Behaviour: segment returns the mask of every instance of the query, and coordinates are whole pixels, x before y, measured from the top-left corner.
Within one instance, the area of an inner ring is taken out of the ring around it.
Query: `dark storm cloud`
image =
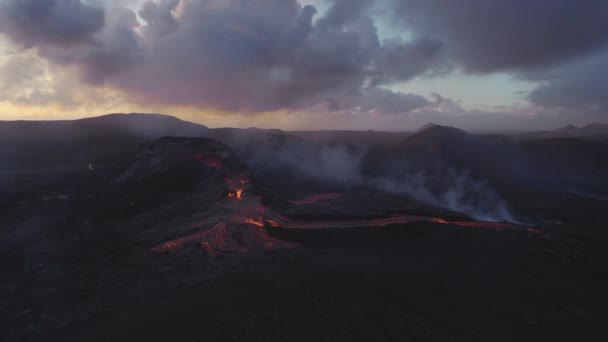
[[[159,2],[149,1],[144,2],[139,12],[140,17],[144,19],[149,25],[148,32],[156,36],[160,36],[174,32],[178,28],[178,23],[172,14],[172,13],[179,4],[179,0],[164,0]]]
[[[409,112],[429,105],[431,103],[427,99],[421,96],[413,94],[404,94],[377,87],[371,87],[373,88],[366,89],[363,104],[365,106],[370,110],[380,114],[403,113]]]
[[[141,40],[136,31],[139,26],[135,13],[130,10],[122,8],[114,8],[107,11],[107,20],[104,29],[87,42],[67,48],[54,45],[45,45],[39,46],[39,55],[60,64],[79,66],[82,70],[83,78],[86,82],[97,85],[102,84],[110,77],[121,75],[132,68],[139,65],[144,61],[145,53],[143,49]]]
[[[608,115],[608,60],[608,49],[602,53],[546,70],[541,70],[525,75],[529,79],[542,82],[540,86],[531,92],[530,99],[534,104],[545,107],[567,109],[580,112],[585,111],[593,113]]]
[[[437,76],[459,67],[476,74],[506,71],[541,85],[528,95],[533,104],[562,112],[608,113],[606,74],[608,38],[608,2],[597,0],[326,0],[329,7],[322,15],[311,5],[304,6],[297,0],[143,0],[137,12],[125,6],[135,1],[25,0],[0,0],[0,32],[21,47],[35,47],[40,56],[59,65],[76,66],[86,83],[120,89],[130,93],[130,100],[148,103],[198,106],[231,111],[254,112],[281,110],[303,110],[320,107],[337,112],[405,113],[427,107],[458,113],[465,111],[455,102],[390,91],[389,85],[422,76]],[[379,37],[377,21],[379,5],[385,16],[389,9],[408,34],[400,37]]]
[[[408,80],[424,73],[434,68],[439,70],[440,66],[438,60],[442,51],[443,45],[440,41],[427,37],[414,40],[410,42],[404,42],[401,38],[388,39],[383,42],[384,48],[380,50],[375,60],[375,69],[378,74],[374,76],[372,82],[376,84],[389,83],[399,81]],[[448,68],[446,63],[444,68]]]
[[[426,35],[433,35],[445,42],[451,56],[470,71],[481,72],[524,70],[560,63],[598,50],[608,43],[608,1],[602,0],[472,0],[389,0],[396,4],[398,18],[409,28]]]
[[[388,73],[393,64],[384,62],[388,47],[380,43],[375,22],[367,13],[371,0],[336,0],[323,17],[316,19],[317,11],[313,6],[302,6],[295,0],[254,0],[249,1],[223,1],[221,5],[211,6],[206,2],[194,1],[185,6],[184,15],[176,19],[179,26],[174,33],[148,40],[148,57],[145,65],[126,77],[109,80],[142,96],[168,103],[189,104],[211,104],[219,109],[250,111],[264,111],[282,109],[303,109],[325,102],[328,97],[343,105],[367,107],[374,89],[366,91],[370,78]],[[435,51],[428,51],[428,46],[409,46],[401,55],[414,60],[408,55],[433,55]],[[422,102],[405,95],[399,112],[405,112],[417,107]],[[409,74],[400,74],[399,79],[412,78],[426,71],[422,66],[410,68]],[[402,42],[389,47],[394,50],[409,43]],[[153,26],[148,23],[144,33]],[[406,103],[405,99],[411,99],[413,103]]]
[[[83,4],[80,0],[5,0],[0,3],[0,31],[19,44],[28,47],[43,44],[55,44],[66,45],[81,42],[104,27],[104,10]]]
[[[418,108],[425,103],[422,97],[396,93],[376,87],[418,76],[431,67],[433,58],[441,51],[441,45],[428,39],[418,39],[414,42],[393,40],[381,44],[374,19],[368,14],[373,0],[333,0],[327,12],[321,18],[314,6],[303,6],[296,0],[189,0],[144,1],[138,12],[143,24],[137,21],[135,12],[126,8],[106,9],[106,23],[102,30],[92,24],[96,20],[72,19],[75,23],[87,22],[71,40],[76,41],[97,31],[90,41],[67,48],[57,40],[31,33],[31,44],[38,44],[42,56],[56,63],[78,66],[86,81],[127,90],[137,101],[169,104],[207,106],[218,109],[251,112],[306,109],[324,103],[328,98],[335,99],[342,106],[368,108],[389,107],[399,113]],[[43,23],[68,14],[75,14],[75,9],[94,10],[78,1],[55,1],[65,5],[42,13]],[[14,26],[14,33],[8,35],[15,40],[28,32],[24,27]],[[66,8],[66,13],[53,14],[61,8]],[[8,5],[16,6],[17,1],[7,1]],[[5,8],[2,15],[12,13]],[[386,104],[380,100],[386,98]]]
[[[324,104],[325,108],[330,111],[348,111],[367,112],[373,114],[400,114],[405,113],[428,106],[432,104],[429,100],[422,96],[414,94],[407,94],[396,92],[383,88],[373,86],[365,89],[358,93],[351,96],[345,96],[339,99],[332,98],[325,101]]]
[[[333,5],[329,10],[326,16],[320,20],[319,26],[323,29],[326,28],[340,28],[347,24],[355,21],[373,4],[373,0],[333,0]]]
[[[195,1],[188,4],[183,16],[176,19],[179,26],[174,33],[147,40],[148,55],[143,68],[134,69],[129,76],[109,80],[142,96],[168,103],[191,104],[212,104],[219,108],[230,110],[261,111],[289,108],[304,108],[324,100],[328,95],[340,97],[360,91],[373,57],[380,47],[372,20],[364,15],[365,1],[345,7],[346,1],[338,1],[326,16],[313,25],[316,8],[309,6],[301,7],[297,1],[271,0],[267,1],[226,1],[214,6],[202,1]],[[144,33],[153,26],[146,25]]]

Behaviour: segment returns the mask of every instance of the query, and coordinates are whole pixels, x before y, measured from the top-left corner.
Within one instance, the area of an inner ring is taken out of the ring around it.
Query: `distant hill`
[[[387,145],[396,144],[412,134],[408,132],[387,132],[370,130],[366,131],[337,131],[325,130],[323,131],[301,131],[289,132],[289,133],[303,138],[308,141],[320,143],[339,144],[348,144]]]
[[[554,131],[555,133],[562,134],[573,134],[577,132],[580,128],[577,127],[573,125],[568,125]]]
[[[578,127],[573,125],[568,125],[557,129],[552,131],[547,131],[527,133],[522,135],[525,138],[549,138],[572,137],[576,137],[587,138],[595,136],[608,135],[608,124],[598,123],[593,123],[582,127]]]
[[[434,124],[420,131],[408,138],[404,143],[407,145],[423,145],[434,144],[442,142],[446,143],[469,139],[472,136],[465,131],[454,127],[435,125]]]
[[[383,150],[376,150],[372,152],[367,163],[377,165],[385,164],[392,165],[394,160],[406,160],[409,165],[419,165],[424,168],[432,163],[440,162],[450,167],[466,169],[489,179],[513,179],[518,177],[537,177],[549,176],[557,178],[576,178],[587,181],[600,179],[608,170],[608,146],[599,142],[577,137],[545,137],[525,140],[518,143],[500,135],[477,135],[452,127],[435,125],[409,137],[400,143]],[[603,129],[603,125],[591,125],[582,129]],[[573,128],[564,128],[561,132],[572,129]],[[594,136],[599,140],[603,136]]]
[[[100,164],[131,158],[137,151],[140,145],[144,142],[166,136],[199,137],[208,135],[209,129],[204,126],[180,120],[174,117],[164,115],[131,113],[133,114],[113,114],[79,120],[65,121],[0,121],[0,170],[27,169],[43,167],[86,167],[89,163]]]
[[[583,130],[590,131],[588,132],[595,131],[597,132],[592,132],[595,134],[608,132],[608,124],[602,123],[593,123],[583,127]]]
[[[585,137],[587,140],[608,144],[608,133],[606,134],[600,134],[587,137]]]
[[[556,130],[551,133],[570,135],[568,136],[588,136],[604,134],[608,134],[608,124],[597,123],[593,123],[582,127],[578,127],[571,125],[566,126]]]
[[[14,141],[38,139],[53,138],[63,140],[69,140],[75,137],[98,135],[109,133],[118,133],[131,134],[152,139],[161,136],[181,135],[190,136],[196,136],[208,132],[208,128],[202,125],[184,121],[168,115],[132,113],[130,114],[112,114],[96,117],[74,120],[44,121],[0,121],[0,139]]]
[[[417,130],[414,132],[420,132],[428,129],[433,127],[434,126],[438,126],[435,124],[436,123],[430,122],[421,127]]]
[[[582,138],[598,142],[607,143],[608,141],[605,137],[608,136],[608,124],[600,123],[593,123],[582,127],[578,127],[573,125],[568,125],[555,130],[526,133],[515,135],[516,140],[536,139],[547,138],[574,137]]]
[[[529,140],[519,144],[522,148],[530,157],[532,165],[531,170],[543,170],[543,175],[552,179],[567,178],[575,179],[578,178],[582,181],[591,182],[595,179],[600,180],[607,176],[608,168],[608,146],[604,144],[580,138],[549,138],[545,139]]]
[[[474,179],[483,180],[489,183],[507,197],[512,195],[515,202],[522,192],[516,189],[540,188],[548,194],[555,192],[567,185],[569,190],[578,194],[591,195],[601,197],[606,192],[605,180],[608,176],[608,145],[586,139],[576,137],[560,138],[536,138],[516,142],[502,136],[475,135],[456,128],[436,125],[415,134],[401,142],[386,148],[371,149],[361,164],[365,173],[377,177],[395,177],[406,180],[410,179],[415,180],[424,175],[424,185],[431,189],[445,189],[454,185],[443,183],[452,174],[467,174]]]
[[[517,156],[517,145],[503,136],[475,135],[454,127],[434,125],[413,135],[397,144],[384,149],[377,149],[370,151],[363,164],[365,169],[373,173],[394,169],[395,163],[406,163],[409,170],[428,170],[429,166],[441,164],[447,167],[470,171],[486,178],[495,179],[506,178],[506,173],[516,173],[511,169],[515,164],[510,161]]]

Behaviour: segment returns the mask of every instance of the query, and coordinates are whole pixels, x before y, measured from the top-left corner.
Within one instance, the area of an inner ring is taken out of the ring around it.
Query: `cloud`
[[[394,15],[401,27],[410,30],[414,36],[432,37],[426,51],[433,51],[432,47],[441,47],[438,51],[420,58],[421,68],[428,70],[433,67],[424,65],[424,61],[435,59],[434,66],[459,67],[470,73],[487,74],[498,72],[508,72],[521,79],[539,84],[529,95],[530,104],[529,113],[534,113],[534,120],[525,114],[523,122],[544,121],[556,124],[564,122],[600,121],[608,112],[607,74],[604,66],[608,60],[608,2],[600,0],[579,1],[561,0],[509,0],[390,0],[396,10]],[[520,115],[515,111],[505,118],[512,120],[511,127],[519,127],[517,120],[522,121]],[[407,72],[407,68],[397,65],[391,75],[397,75],[401,72]],[[457,113],[457,108],[447,109],[443,106],[446,111]],[[408,66],[416,66],[411,61]]]
[[[468,120],[519,125],[520,110],[507,108],[498,116],[465,111],[456,101],[433,95],[427,97],[394,91],[392,85],[422,77],[439,77],[456,69],[483,74],[505,71],[540,85],[528,95],[532,106],[527,112],[541,111],[544,117],[560,123],[574,117],[596,118],[608,112],[605,64],[608,45],[608,4],[604,1],[528,0],[326,0],[320,1],[276,0],[146,0],[139,1],[80,0],[0,0],[0,32],[19,47],[34,51],[56,69],[78,70],[79,80],[95,89],[102,87],[125,95],[130,104],[157,107],[184,107],[223,112],[255,113],[320,111],[339,115],[348,113],[392,116],[406,113],[420,121],[431,121],[432,116],[473,127],[480,126]],[[3,98],[11,97],[15,103],[39,103],[71,101],[65,90],[56,88],[77,82],[49,82],[48,69],[41,73],[33,65],[23,78],[33,80],[28,87],[6,86],[16,73],[5,67],[3,73],[5,92]],[[390,22],[385,16],[394,16],[397,22]]]
[[[322,30],[332,28],[340,28],[358,20],[365,11],[365,10],[370,8],[373,3],[373,0],[333,0],[333,5],[329,10],[325,17],[321,19],[319,25]]]
[[[10,100],[16,103],[29,105],[34,104],[44,104],[51,95],[48,89],[44,86],[48,73],[44,61],[30,54],[16,54],[2,60],[0,64],[0,73],[2,76],[0,79],[0,101],[5,101]]]
[[[29,108],[41,114],[50,107],[63,112],[69,111],[73,112],[77,111],[90,113],[96,110],[106,111],[115,109],[123,99],[120,93],[107,88],[83,86],[76,76],[76,71],[71,68],[66,68],[50,63],[36,54],[34,50],[27,50],[21,53],[0,57],[0,107],[6,108],[5,105],[14,105],[24,108]],[[14,113],[4,113],[9,115]]]
[[[95,33],[101,30],[104,25],[104,10],[83,4],[80,0],[5,0],[0,3],[0,32],[5,34],[18,44],[28,47],[45,44],[66,45],[79,43],[88,39]]]
[[[483,73],[501,71],[525,70],[564,62],[597,51],[608,44],[608,2],[601,0],[574,1],[570,0],[421,0],[391,0],[395,6],[398,19],[408,28],[418,34],[430,35],[436,37],[445,43],[451,57],[470,71]]]
[[[139,65],[144,61],[145,53],[142,39],[137,32],[140,26],[135,13],[129,9],[116,7],[106,10],[107,21],[103,29],[99,32],[89,41],[85,43],[68,47],[53,45],[45,45],[38,48],[41,56],[57,64],[77,67],[81,69],[83,81],[96,86],[104,84],[108,78],[121,74]]]
[[[162,36],[173,32],[178,28],[178,23],[173,14],[180,2],[179,0],[163,0],[157,3],[149,0],[143,3],[139,12],[139,16],[148,23],[148,28],[147,33],[153,36]]]
[[[408,80],[432,70],[436,72],[445,72],[450,71],[449,65],[446,61],[442,61],[443,43],[435,39],[428,37],[425,37],[405,42],[400,38],[386,39],[383,43],[383,48],[378,53],[374,61],[377,74],[373,76],[372,83],[377,85],[380,84],[391,83]]]
[[[246,2],[229,0],[211,5],[207,2],[193,1],[185,3],[184,16],[174,17],[179,27],[172,33],[161,36],[146,34],[154,26],[149,22],[142,29],[146,38],[147,54],[142,66],[120,77],[107,79],[109,83],[124,88],[145,99],[152,99],[166,103],[193,105],[208,105],[224,110],[257,112],[284,109],[301,109],[322,101],[328,96],[341,97],[360,90],[366,78],[366,73],[378,45],[374,25],[363,13],[365,1],[360,1],[354,6],[346,6],[344,1],[337,1],[325,17],[313,25],[313,19],[317,12],[313,6],[303,6],[293,0],[252,1]]]
[[[69,19],[65,25],[71,28],[52,34],[53,38],[30,31],[25,26],[13,25],[8,36],[15,41],[28,40],[28,45],[37,44],[40,55],[56,64],[75,66],[80,69],[85,82],[127,91],[135,102],[205,107],[213,109],[254,113],[281,110],[304,110],[330,99],[355,107],[406,112],[419,107],[426,100],[419,96],[395,93],[379,87],[418,76],[430,69],[442,46],[430,39],[380,41],[375,21],[369,14],[373,0],[334,0],[323,16],[311,5],[302,6],[297,0],[212,0],[176,0],[144,1],[137,13],[130,8],[108,7],[103,11],[86,5],[79,1],[55,0],[51,9],[34,11],[41,22],[48,23],[68,15],[75,16],[82,10],[79,20]],[[16,19],[6,4],[2,15]],[[91,17],[90,10],[104,20],[100,22]],[[17,7],[18,1],[8,1],[10,8]],[[58,34],[72,31],[77,30],[79,34]]]
[[[353,96],[343,98],[341,103],[336,100],[337,108],[343,111],[353,111],[364,112],[376,115],[382,115],[401,114],[410,112],[414,110],[422,108],[431,104],[429,100],[422,96],[414,94],[406,94],[392,91],[388,89],[377,87],[370,87]]]
[[[608,49],[601,53],[553,68],[549,68],[524,75],[529,79],[542,82],[539,86],[530,93],[530,100],[536,105],[554,109],[568,110],[572,112],[586,112],[590,114],[604,115],[608,114],[608,68]]]

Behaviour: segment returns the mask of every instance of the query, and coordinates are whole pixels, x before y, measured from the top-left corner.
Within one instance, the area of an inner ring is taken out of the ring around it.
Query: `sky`
[[[0,120],[55,120],[80,118],[120,112],[164,113],[213,127],[257,127],[293,130],[326,129],[407,131],[431,122],[473,130],[537,130],[608,121],[608,11],[608,1],[597,0],[241,0],[0,0]]]

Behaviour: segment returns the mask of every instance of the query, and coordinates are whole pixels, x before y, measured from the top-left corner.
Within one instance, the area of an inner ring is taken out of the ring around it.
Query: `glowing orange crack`
[[[241,199],[243,194],[243,190],[241,189],[240,189],[233,191],[229,191],[228,195],[230,196],[228,197],[234,198]]]
[[[328,194],[323,194],[313,195],[301,200],[293,200],[289,202],[296,205],[300,205],[313,204],[323,200],[338,199],[342,198],[343,196],[342,194],[336,193],[326,193]]]
[[[219,159],[214,156],[210,156],[200,153],[196,155],[195,154],[194,159],[201,164],[203,164],[215,169],[219,169],[223,166],[223,161]]]

